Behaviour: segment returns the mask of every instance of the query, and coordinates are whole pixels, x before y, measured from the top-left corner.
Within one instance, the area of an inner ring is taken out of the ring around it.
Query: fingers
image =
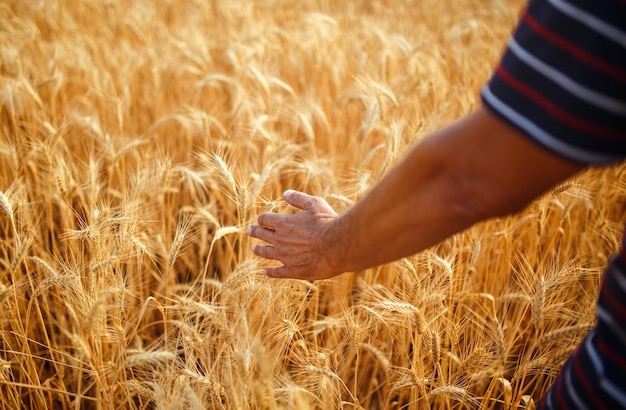
[[[314,206],[316,197],[307,194],[299,191],[291,190],[286,190],[283,195],[284,199],[291,205],[295,207],[300,209],[305,210],[309,209]]]
[[[276,234],[274,230],[266,228],[262,226],[249,226],[247,229],[247,234],[252,237],[262,240],[269,243],[274,243],[275,237]]]
[[[320,260],[317,254],[319,246],[316,241],[325,224],[338,216],[332,208],[323,198],[292,190],[288,190],[283,193],[284,198],[290,205],[303,211],[292,214],[283,214],[271,212],[262,213],[258,217],[258,224],[248,227],[247,232],[249,236],[265,241],[267,245],[253,245],[251,249],[256,256],[281,262],[283,266],[272,266],[264,268],[264,272],[268,277],[276,278],[312,279],[316,277],[324,278],[318,272],[326,272],[327,268]]]
[[[289,276],[288,271],[285,266],[274,266],[272,267],[268,267],[264,268],[264,274],[269,277],[272,278],[290,278],[293,276]]]
[[[271,278],[296,278],[289,274],[289,270],[284,266],[268,266],[263,269],[265,275]],[[265,257],[263,258],[278,260],[278,256],[274,246],[270,246],[252,245],[252,252],[258,256]]]
[[[283,215],[270,212],[262,213],[258,218],[258,223],[263,227],[269,228],[274,230],[276,227],[284,217]]]
[[[322,198],[310,195],[299,191],[291,190],[284,191],[284,199],[291,205],[302,210],[311,210],[317,206],[322,209],[324,205],[333,213],[335,213]],[[291,216],[272,212],[267,212],[259,215],[258,220],[259,225],[274,230],[286,222]],[[322,205],[322,208],[321,208],[317,205]]]
[[[268,259],[278,260],[278,255],[274,247],[273,246],[265,245],[267,246],[259,245],[253,245],[251,249],[254,254],[261,257]]]

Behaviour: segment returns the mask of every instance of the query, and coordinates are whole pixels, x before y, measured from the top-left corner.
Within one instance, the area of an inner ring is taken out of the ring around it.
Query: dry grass
[[[361,196],[414,141],[476,107],[478,91],[496,62],[521,7],[521,1],[354,1],[237,1],[5,0],[0,6],[0,409],[354,408],[453,409],[531,408],[554,378],[565,356],[594,323],[594,302],[606,257],[617,248],[626,191],[624,167],[592,170],[554,190],[518,216],[483,223],[419,255],[380,267],[318,283],[267,280],[261,273],[261,261],[251,255],[245,229],[263,210],[287,211],[286,203],[276,199],[287,187],[325,196],[340,211]]]

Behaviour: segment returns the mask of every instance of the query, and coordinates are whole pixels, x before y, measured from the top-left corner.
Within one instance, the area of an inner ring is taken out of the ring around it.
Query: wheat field
[[[317,283],[271,280],[262,275],[263,261],[251,254],[246,229],[264,211],[292,212],[280,195],[287,188],[324,196],[339,212],[361,197],[411,146],[433,131],[473,110],[479,103],[478,93],[497,61],[524,5],[521,0],[310,0],[134,0],[3,0],[0,5],[0,409],[533,409],[569,354],[594,323],[594,306],[606,258],[617,249],[625,211],[626,181],[625,168],[591,169],[547,193],[520,214],[481,223],[420,254],[386,265]]]

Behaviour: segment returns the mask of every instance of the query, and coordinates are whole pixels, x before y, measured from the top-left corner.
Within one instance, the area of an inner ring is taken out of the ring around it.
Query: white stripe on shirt
[[[614,26],[599,18],[563,0],[548,0],[552,5],[563,13],[576,20],[580,23],[588,27],[606,37],[614,41],[626,49],[626,33],[618,27]]]
[[[508,44],[508,48],[522,61],[544,76],[560,86],[566,91],[574,95],[580,99],[592,105],[621,116],[626,116],[626,104],[618,100],[584,86],[565,75],[560,71],[542,61],[523,48],[513,37]]]
[[[564,376],[566,389],[570,397],[576,405],[578,409],[582,410],[584,409],[588,409],[587,405],[582,401],[572,383],[572,376],[574,371],[573,366],[573,362],[570,362],[570,366],[569,371],[566,372]]]
[[[589,334],[584,341],[584,345],[582,347],[586,351],[593,366],[596,374],[597,378],[603,377],[604,373],[604,367],[602,363],[602,360],[597,352],[595,347],[592,343],[592,340],[595,333],[595,327]]]

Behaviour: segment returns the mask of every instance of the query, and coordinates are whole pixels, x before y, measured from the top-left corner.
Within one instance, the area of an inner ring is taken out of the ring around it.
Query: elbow
[[[503,197],[497,201],[484,205],[484,211],[481,220],[485,220],[493,218],[504,217],[514,215],[524,211],[530,202],[531,201],[515,200],[511,200],[511,198]]]
[[[515,191],[514,187],[504,187],[493,184],[492,181],[487,181],[479,179],[461,178],[445,185],[453,189],[449,194],[450,198],[447,202],[452,206],[451,213],[456,214],[458,218],[466,221],[465,225],[470,226],[476,223],[495,218],[503,217],[516,214],[522,212],[534,198],[527,198]]]

